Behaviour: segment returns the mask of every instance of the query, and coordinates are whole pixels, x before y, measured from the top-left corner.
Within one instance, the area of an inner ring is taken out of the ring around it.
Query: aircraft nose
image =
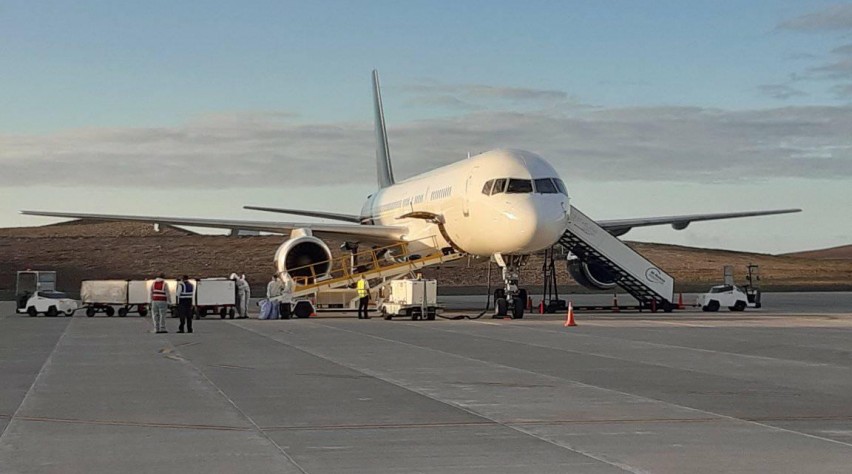
[[[513,211],[508,217],[507,228],[511,228],[510,234],[513,241],[511,247],[515,248],[514,252],[521,253],[538,251],[554,245],[562,235],[567,226],[568,212],[568,206],[567,199],[559,199],[545,198],[541,196],[535,196],[530,199],[515,203]]]

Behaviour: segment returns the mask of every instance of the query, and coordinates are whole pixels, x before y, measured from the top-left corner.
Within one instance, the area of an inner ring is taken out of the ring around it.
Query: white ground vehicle
[[[33,317],[40,313],[50,316],[56,316],[60,314],[67,316],[72,316],[79,307],[76,301],[67,297],[64,293],[56,291],[56,271],[37,271],[29,270],[17,272],[15,301],[17,313],[26,313]]]
[[[424,319],[429,320],[434,320],[437,313],[437,281],[422,279],[401,279],[390,281],[390,295],[380,304],[380,310],[384,318],[388,320],[395,316],[407,316],[414,320]]]
[[[26,312],[29,316],[34,317],[41,313],[47,316],[55,316],[62,315],[71,317],[78,308],[77,301],[67,297],[65,293],[60,292],[53,290],[38,291],[35,295],[28,297],[24,308],[19,308],[18,312]]]
[[[745,292],[741,288],[734,285],[718,285],[712,287],[708,293],[699,296],[696,303],[701,307],[703,311],[710,311],[708,312],[718,311],[721,307],[726,306],[731,311],[743,311],[748,305],[748,298]]]

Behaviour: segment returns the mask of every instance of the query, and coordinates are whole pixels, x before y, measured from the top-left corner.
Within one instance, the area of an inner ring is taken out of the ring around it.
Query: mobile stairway
[[[673,302],[674,279],[616,237],[612,235],[587,216],[572,206],[570,210],[569,226],[558,243],[586,264],[599,266],[607,270],[615,279],[615,283],[639,301],[641,309],[672,311],[677,305]]]
[[[462,255],[456,252],[447,252],[436,250],[426,255],[410,253],[406,242],[389,246],[373,248],[367,251],[332,259],[329,263],[331,269],[327,274],[304,278],[294,278],[295,282],[293,297],[300,297],[331,289],[354,286],[363,274],[367,280],[380,280],[385,283],[389,281],[414,272],[427,266],[449,262],[460,259]],[[319,262],[303,267],[291,269],[291,273],[297,273],[313,272],[313,268],[327,262]],[[371,290],[374,294],[382,285],[374,285]],[[355,264],[352,262],[365,262]]]

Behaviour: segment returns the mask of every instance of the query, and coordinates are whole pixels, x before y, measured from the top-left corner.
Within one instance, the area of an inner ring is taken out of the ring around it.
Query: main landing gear
[[[504,284],[504,288],[498,289],[494,291],[495,311],[494,318],[502,318],[510,315],[512,319],[519,319],[523,318],[528,299],[528,295],[526,289],[518,289],[520,267],[526,264],[529,256],[507,255],[495,254],[494,259],[501,268]]]

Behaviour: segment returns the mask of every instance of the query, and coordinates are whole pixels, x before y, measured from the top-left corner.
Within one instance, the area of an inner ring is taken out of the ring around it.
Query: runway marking
[[[72,318],[64,328],[62,334],[58,337],[54,347],[51,352],[45,360],[36,376],[15,411],[10,417],[10,421],[6,426],[0,436],[0,447],[3,443],[3,439],[8,432],[8,430],[18,415],[20,411],[30,397],[33,392],[34,388],[42,377],[46,369],[51,363],[53,358],[62,342],[68,333],[69,329],[75,320]]]
[[[408,391],[430,399],[439,403],[450,406],[476,417],[491,421],[493,423],[561,448],[569,450],[587,457],[634,474],[645,474],[646,471],[638,469],[615,460],[609,459],[604,456],[595,454],[562,442],[558,442],[532,432],[524,430],[517,426],[510,425],[473,410],[457,403],[441,399],[388,378],[383,377],[377,373],[373,373],[368,369],[361,369],[344,362],[340,362],[333,359],[292,344],[277,340],[266,334],[249,327],[229,322],[229,323],[248,331],[312,356],[320,358],[336,365],[340,365]],[[444,352],[435,349],[425,348],[400,341],[396,341],[323,324],[315,320],[311,324],[378,339],[393,343],[406,345],[437,352]]]

